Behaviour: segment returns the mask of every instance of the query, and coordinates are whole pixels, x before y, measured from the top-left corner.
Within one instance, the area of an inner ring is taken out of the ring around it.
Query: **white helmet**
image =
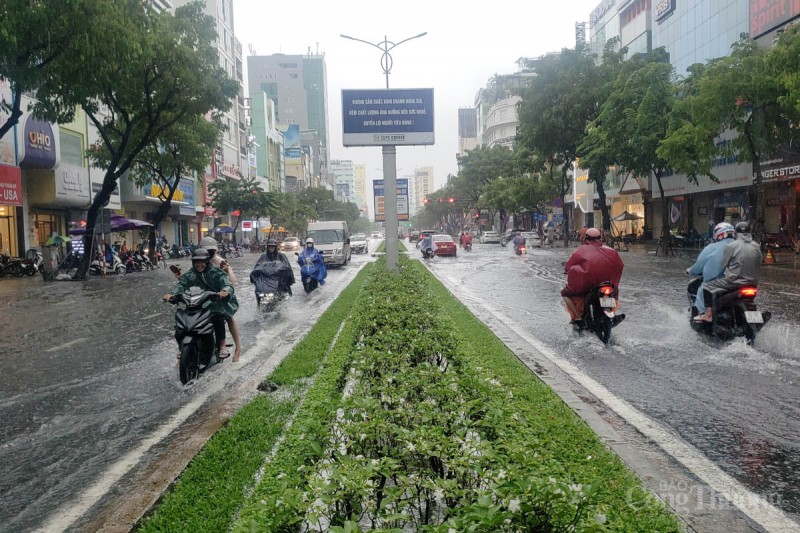
[[[310,237],[306,239],[305,244],[307,245],[311,244],[312,246],[314,245],[314,241],[313,238]]]

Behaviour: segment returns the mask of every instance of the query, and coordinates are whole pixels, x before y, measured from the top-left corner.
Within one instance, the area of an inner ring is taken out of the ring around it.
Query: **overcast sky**
[[[309,0],[298,2],[270,2],[263,0],[234,0],[235,33],[247,57],[251,46],[256,55],[285,54],[325,53],[327,69],[330,143],[330,159],[347,159],[366,165],[369,190],[371,180],[381,178],[382,156],[380,147],[344,148],[342,144],[341,89],[385,88],[380,50],[367,44],[340,38],[341,33],[378,44],[386,38],[394,43],[427,31],[426,36],[403,43],[392,52],[394,64],[390,77],[391,88],[434,88],[435,145],[426,147],[397,146],[398,178],[420,167],[433,165],[437,188],[443,186],[449,173],[456,174],[457,130],[457,110],[461,107],[473,107],[475,94],[495,74],[508,74],[516,71],[516,60],[522,57],[534,57],[575,45],[575,21],[585,21],[601,0],[552,0],[457,2],[410,0],[391,2],[352,0]]]

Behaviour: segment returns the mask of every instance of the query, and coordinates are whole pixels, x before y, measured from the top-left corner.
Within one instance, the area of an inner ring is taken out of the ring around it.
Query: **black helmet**
[[[738,223],[737,223],[735,227],[735,230],[737,234],[748,233],[750,232],[749,224],[747,222],[743,221]]]
[[[278,241],[273,238],[269,238],[267,241],[266,246],[269,247],[269,246],[273,246],[277,247],[278,245]]]
[[[199,261],[203,261],[208,264],[210,261],[210,256],[209,252],[205,249],[201,248],[196,248],[192,253],[192,262]]]

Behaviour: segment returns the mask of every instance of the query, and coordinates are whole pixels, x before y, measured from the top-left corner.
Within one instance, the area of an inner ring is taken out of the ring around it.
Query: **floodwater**
[[[71,520],[57,518],[131,450],[161,442],[159,434],[169,433],[171,419],[205,403],[228,400],[232,389],[257,370],[275,353],[297,343],[368,258],[355,256],[349,267],[329,270],[328,284],[310,295],[304,295],[297,266],[294,299],[281,305],[279,317],[258,317],[249,272],[259,255],[250,254],[229,260],[238,277],[237,296],[241,307],[236,315],[243,342],[243,357],[237,364],[229,361],[213,366],[195,382],[181,386],[178,376],[174,330],[174,306],[160,302],[160,297],[175,285],[175,277],[166,269],[80,282],[55,282],[43,284],[41,277],[0,280],[0,338],[4,339],[0,361],[0,407],[3,413],[0,441],[0,531],[29,531],[41,527],[65,528]],[[186,269],[191,267],[188,259],[170,260]]]
[[[456,295],[488,302],[518,327],[550,348],[617,396],[679,436],[754,493],[788,513],[795,520],[800,520],[800,367],[800,270],[763,268],[757,301],[760,309],[772,311],[772,320],[763,328],[752,347],[739,340],[721,344],[693,331],[688,322],[687,276],[684,271],[694,260],[689,257],[656,257],[642,248],[620,253],[626,266],[621,282],[621,311],[627,318],[613,330],[610,346],[604,346],[593,334],[574,334],[559,295],[565,280],[562,264],[574,248],[529,248],[527,256],[516,257],[511,246],[475,245],[472,253],[460,250],[458,258],[435,258],[428,266],[449,283]]]

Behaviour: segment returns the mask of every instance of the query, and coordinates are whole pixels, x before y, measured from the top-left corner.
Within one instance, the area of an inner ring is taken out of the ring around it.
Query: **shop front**
[[[0,253],[20,258],[24,253],[24,234],[22,222],[22,204],[23,206],[21,171],[18,167],[0,164]]]

